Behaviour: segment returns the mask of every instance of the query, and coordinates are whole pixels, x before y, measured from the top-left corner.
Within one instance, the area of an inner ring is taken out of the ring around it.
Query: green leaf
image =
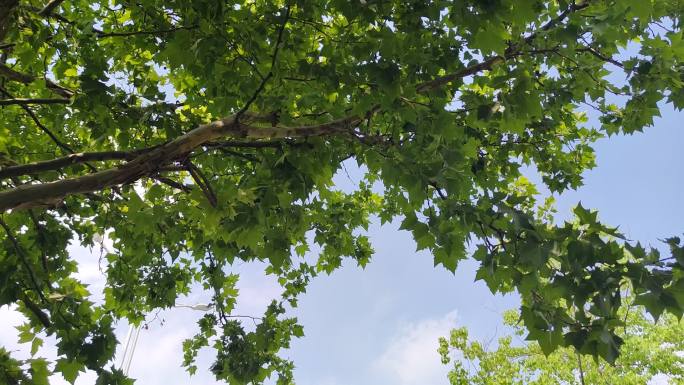
[[[48,385],[49,383],[48,378],[50,373],[48,369],[48,362],[44,359],[40,358],[30,360],[31,375],[32,383],[35,385]]]
[[[84,366],[82,363],[64,358],[57,359],[57,362],[55,368],[55,372],[60,372],[65,380],[74,385],[76,379],[80,372],[84,370]]]
[[[34,338],[31,345],[31,355],[34,356],[37,352],[39,348],[43,346],[43,340],[39,338]]]

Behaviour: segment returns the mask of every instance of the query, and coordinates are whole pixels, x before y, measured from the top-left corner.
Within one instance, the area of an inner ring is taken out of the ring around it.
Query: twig
[[[29,208],[28,212],[31,219],[34,224],[38,239],[41,246],[41,260],[43,269],[46,275],[46,279],[48,280],[48,285],[50,285],[49,276],[49,270],[48,261],[44,246],[46,242],[46,238],[44,233],[45,229],[40,223],[33,210]]]
[[[121,32],[105,32],[97,29],[93,29],[93,30],[98,38],[117,37],[127,37],[139,35],[155,35],[171,33],[181,30],[190,30],[199,28],[199,25],[191,25],[189,26],[180,26],[172,28],[167,29],[151,30],[127,31]]]
[[[586,48],[577,50],[580,52],[588,52],[592,54],[594,56],[604,61],[612,64],[617,66],[621,68],[624,68],[624,64],[616,60],[609,57],[605,56],[596,50],[590,47],[586,47]]]
[[[420,84],[415,88],[418,93],[427,92],[443,86],[455,80],[464,78],[468,76],[476,74],[484,70],[490,70],[496,65],[503,62],[508,58],[519,55],[516,45],[511,45],[503,55],[496,55],[488,58],[481,62],[457,71]],[[573,1],[569,7],[556,17],[552,19],[530,35],[523,39],[523,44],[528,44],[533,40],[542,32],[549,30],[569,16],[573,12],[581,10],[589,6],[590,1],[587,1],[581,5],[577,5]]]
[[[164,177],[160,176],[153,176],[152,178],[158,181],[171,187],[185,192],[188,193],[192,191],[192,189],[188,186],[182,184],[169,178]]]
[[[17,71],[11,68],[4,64],[0,64],[0,74],[10,80],[22,83],[23,84],[29,84],[37,80],[35,76]],[[45,78],[46,87],[53,92],[66,99],[70,98],[74,95],[74,91],[66,88],[54,82],[49,79]]]
[[[261,320],[264,318],[260,317],[245,315],[227,315],[227,317],[232,318],[247,318],[255,320]]]
[[[289,3],[286,8],[286,12],[282,23],[279,29],[277,38],[272,56],[271,65],[269,72],[265,77],[263,77],[261,82],[254,93],[241,109],[235,114],[235,124],[239,124],[239,120],[254,102],[258,96],[263,90],[266,84],[273,76],[273,72],[275,67],[280,46],[282,42],[283,33],[290,16],[291,9]]]
[[[187,168],[191,176],[195,182],[202,191],[206,197],[212,207],[216,208],[218,205],[218,201],[216,196],[208,181],[198,168],[194,164],[188,160],[186,163]]]
[[[248,154],[244,154],[239,152],[230,150],[226,148],[220,147],[218,148],[223,154],[235,156],[246,160],[252,162],[257,162],[258,160],[257,158]]]
[[[42,131],[49,136],[52,141],[59,147],[68,153],[74,153],[73,149],[64,143],[53,133],[45,126],[42,124],[36,115],[28,106],[24,105],[20,105],[30,117],[39,128]],[[13,96],[3,88],[0,88],[0,91],[8,97],[13,99]]]
[[[580,375],[580,379],[581,385],[585,385],[584,371],[583,368],[581,357],[579,353],[576,353],[577,357],[579,373]]]
[[[430,182],[429,185],[433,187],[436,191],[439,197],[443,200],[447,200],[447,197],[441,189],[437,184],[436,182]]]
[[[23,249],[22,249],[17,240],[12,234],[11,230],[5,222],[0,217],[0,226],[4,229],[23,265],[27,271],[36,292],[43,302],[48,303],[41,289],[37,279],[27,259]],[[46,328],[50,328],[50,322],[47,316],[40,309],[37,305],[35,305],[24,293],[24,297],[22,299],[26,305],[37,317]]]

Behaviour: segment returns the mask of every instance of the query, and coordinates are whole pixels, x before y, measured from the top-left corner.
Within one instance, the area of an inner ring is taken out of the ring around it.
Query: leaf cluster
[[[557,194],[582,185],[582,173],[596,164],[592,144],[604,136],[637,132],[652,124],[663,102],[684,108],[684,41],[681,28],[682,0],[585,0],[391,1],[387,0],[197,1],[21,1],[0,1],[0,306],[14,304],[28,318],[20,333],[36,355],[43,335],[56,336],[58,356],[47,368],[72,382],[84,369],[98,372],[100,385],[122,381],[120,372],[108,369],[117,344],[112,325],[123,319],[138,325],[148,313],[174,306],[177,298],[199,288],[210,294],[213,310],[199,321],[197,336],[185,343],[185,364],[192,373],[197,352],[207,346],[217,353],[212,372],[230,383],[261,383],[271,375],[290,383],[292,365],[277,354],[303,331],[287,313],[317,274],[331,273],[348,258],[362,267],[370,261],[373,249],[365,232],[372,218],[402,221],[401,229],[411,232],[419,248],[431,251],[436,264],[454,272],[459,261],[472,256],[482,263],[478,275],[494,291],[518,291],[523,297],[522,317],[530,335],[548,352],[562,344],[614,361],[622,342],[616,334],[624,284],[632,284],[638,298],[656,318],[665,310],[680,316],[684,307],[681,241],[671,237],[672,257],[661,258],[597,221],[596,214],[578,205],[576,222],[555,226],[546,204],[537,202],[537,187],[522,175],[531,165],[541,172],[543,186]],[[283,287],[283,295],[262,316],[239,320],[233,312],[237,297],[235,265],[260,260]],[[107,281],[102,303],[94,301],[86,286],[74,277],[79,268],[67,246],[97,246],[105,237],[113,243],[100,262]],[[364,170],[357,189],[341,192],[332,183],[346,162]],[[16,382],[30,377],[28,366],[3,352],[0,368]]]

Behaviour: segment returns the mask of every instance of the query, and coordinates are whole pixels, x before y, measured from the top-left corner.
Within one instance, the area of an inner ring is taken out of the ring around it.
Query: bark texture
[[[204,144],[226,137],[246,139],[266,139],[297,138],[346,133],[360,123],[361,119],[357,117],[349,117],[319,125],[295,127],[256,127],[249,124],[262,119],[258,116],[244,114],[237,121],[235,115],[200,126],[162,146],[152,148],[147,151],[137,151],[142,153],[123,165],[83,176],[38,184],[24,184],[10,190],[0,192],[0,212],[36,207],[57,205],[66,195],[94,192],[107,188],[133,182],[141,178],[154,175],[163,167],[173,162],[182,160],[195,149]],[[78,153],[62,161],[65,165],[78,158]]]

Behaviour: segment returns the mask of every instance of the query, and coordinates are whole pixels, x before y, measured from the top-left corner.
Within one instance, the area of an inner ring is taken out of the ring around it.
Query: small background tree
[[[523,341],[526,333],[520,322],[520,313],[516,311],[505,312],[504,321],[513,331],[512,335],[499,338],[497,343],[471,341],[466,328],[453,329],[448,338],[441,337],[439,351],[444,364],[452,363],[453,367],[448,374],[451,385],[594,385],[602,384],[643,385],[651,383],[679,385],[684,383],[684,324],[671,315],[665,315],[656,322],[644,312],[643,307],[635,307],[623,313],[624,321],[624,341],[620,356],[612,365],[602,359],[580,354],[573,348],[560,348],[548,354],[537,342]],[[489,351],[493,344],[496,348]]]

